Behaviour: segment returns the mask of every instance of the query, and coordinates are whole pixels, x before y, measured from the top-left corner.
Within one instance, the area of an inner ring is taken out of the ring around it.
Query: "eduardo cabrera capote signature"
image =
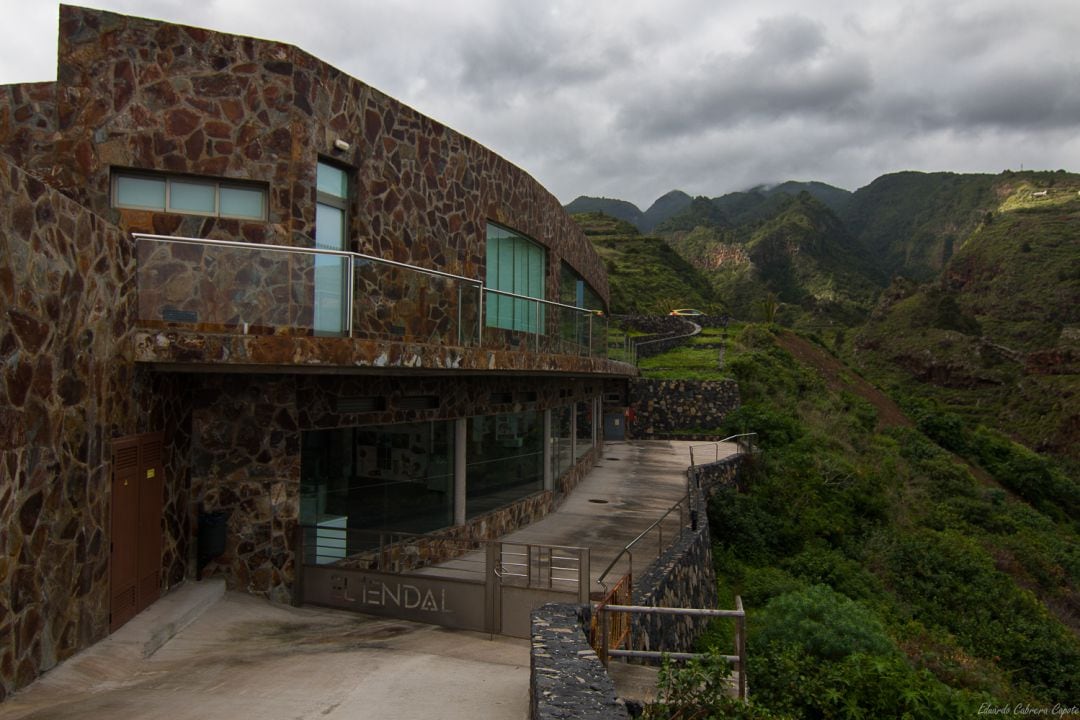
[[[983,703],[979,708],[978,715],[983,716],[1040,716],[1065,717],[1080,716],[1080,706],[1057,704],[1050,706],[1034,706],[1024,703],[1018,703],[1014,705],[993,705],[989,703]]]

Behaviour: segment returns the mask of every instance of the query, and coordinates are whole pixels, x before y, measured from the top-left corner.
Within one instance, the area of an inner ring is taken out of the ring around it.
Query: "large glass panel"
[[[342,524],[351,529],[375,529],[422,533],[453,525],[453,423],[448,421],[306,431],[302,433],[301,466],[301,523],[308,525]]]
[[[166,184],[164,179],[160,179],[132,176],[118,176],[117,181],[117,197],[115,202],[118,206],[164,210],[165,206],[165,190]]]
[[[169,188],[169,210],[179,212],[187,212],[212,215],[216,213],[216,185],[212,183],[204,183],[175,180],[171,180]]]
[[[468,420],[467,438],[466,513],[470,518],[509,504],[516,500],[542,490],[544,461],[542,412],[528,412],[473,417]]]
[[[265,194],[262,190],[237,187],[233,186],[220,186],[220,215],[227,217],[262,219],[266,218],[265,207]]]
[[[345,258],[318,256],[315,263],[315,330],[322,334],[342,334],[346,326],[345,287],[347,280],[347,263]],[[343,250],[345,242],[345,213],[342,209],[321,203],[316,204],[316,247],[323,249]]]
[[[576,404],[577,423],[576,432],[576,457],[580,458],[592,448],[593,438],[593,402],[591,399]]]
[[[573,443],[572,430],[573,405],[552,409],[552,460],[553,476],[557,482],[572,466],[574,461],[572,451]]]
[[[543,248],[517,233],[489,224],[487,228],[486,273],[486,286],[492,289],[543,299],[545,284],[545,252]],[[489,326],[531,332],[541,331],[543,320],[543,308],[531,301],[488,292],[486,299],[487,307],[485,324]]]

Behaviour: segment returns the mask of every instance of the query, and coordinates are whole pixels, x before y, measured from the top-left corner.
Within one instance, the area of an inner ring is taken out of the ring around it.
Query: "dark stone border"
[[[531,617],[530,698],[530,717],[534,720],[562,719],[601,720],[630,720],[625,704],[616,697],[614,685],[605,668],[589,644],[584,628],[588,625],[591,607],[553,603],[534,610]]]

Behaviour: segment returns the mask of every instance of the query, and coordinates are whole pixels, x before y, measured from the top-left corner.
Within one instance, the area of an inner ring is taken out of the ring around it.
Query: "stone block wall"
[[[737,383],[733,380],[717,381],[657,380],[636,378],[629,381],[630,406],[635,410],[635,420],[629,429],[633,436],[639,438],[661,438],[677,433],[679,437],[691,437],[693,429],[707,432],[719,427],[730,412],[739,407],[740,402]]]
[[[160,429],[166,431],[162,575],[163,589],[184,579],[187,563],[187,496],[185,404],[180,386],[167,377],[154,377],[132,364],[127,347],[134,313],[133,252],[129,237],[0,156],[0,700],[67,657],[107,635],[109,624],[109,590],[111,439]]]
[[[623,720],[629,717],[625,704],[616,698],[614,684],[591,646],[583,629],[588,623],[582,614],[589,609],[571,604],[549,604],[533,611],[531,616],[530,691],[530,719],[535,720]]]
[[[695,505],[701,508],[697,531],[687,532],[643,573],[634,579],[633,590],[634,604],[661,607],[715,608],[717,604],[716,578],[712,560],[711,543],[704,500]],[[679,652],[691,651],[697,638],[709,624],[709,619],[685,616],[634,614],[631,631],[631,645],[634,649]]]

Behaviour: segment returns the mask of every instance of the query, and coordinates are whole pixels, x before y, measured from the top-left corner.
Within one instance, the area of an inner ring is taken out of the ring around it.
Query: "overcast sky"
[[[995,173],[1008,168],[1080,170],[1080,0],[818,0],[579,0],[572,2],[533,0],[111,0],[83,5],[290,42],[484,144],[528,171],[565,203],[582,194],[628,199],[644,209],[671,188],[708,196],[784,180],[821,180],[853,191],[882,174],[905,169]],[[0,0],[0,83],[54,79],[58,4],[44,0]]]

